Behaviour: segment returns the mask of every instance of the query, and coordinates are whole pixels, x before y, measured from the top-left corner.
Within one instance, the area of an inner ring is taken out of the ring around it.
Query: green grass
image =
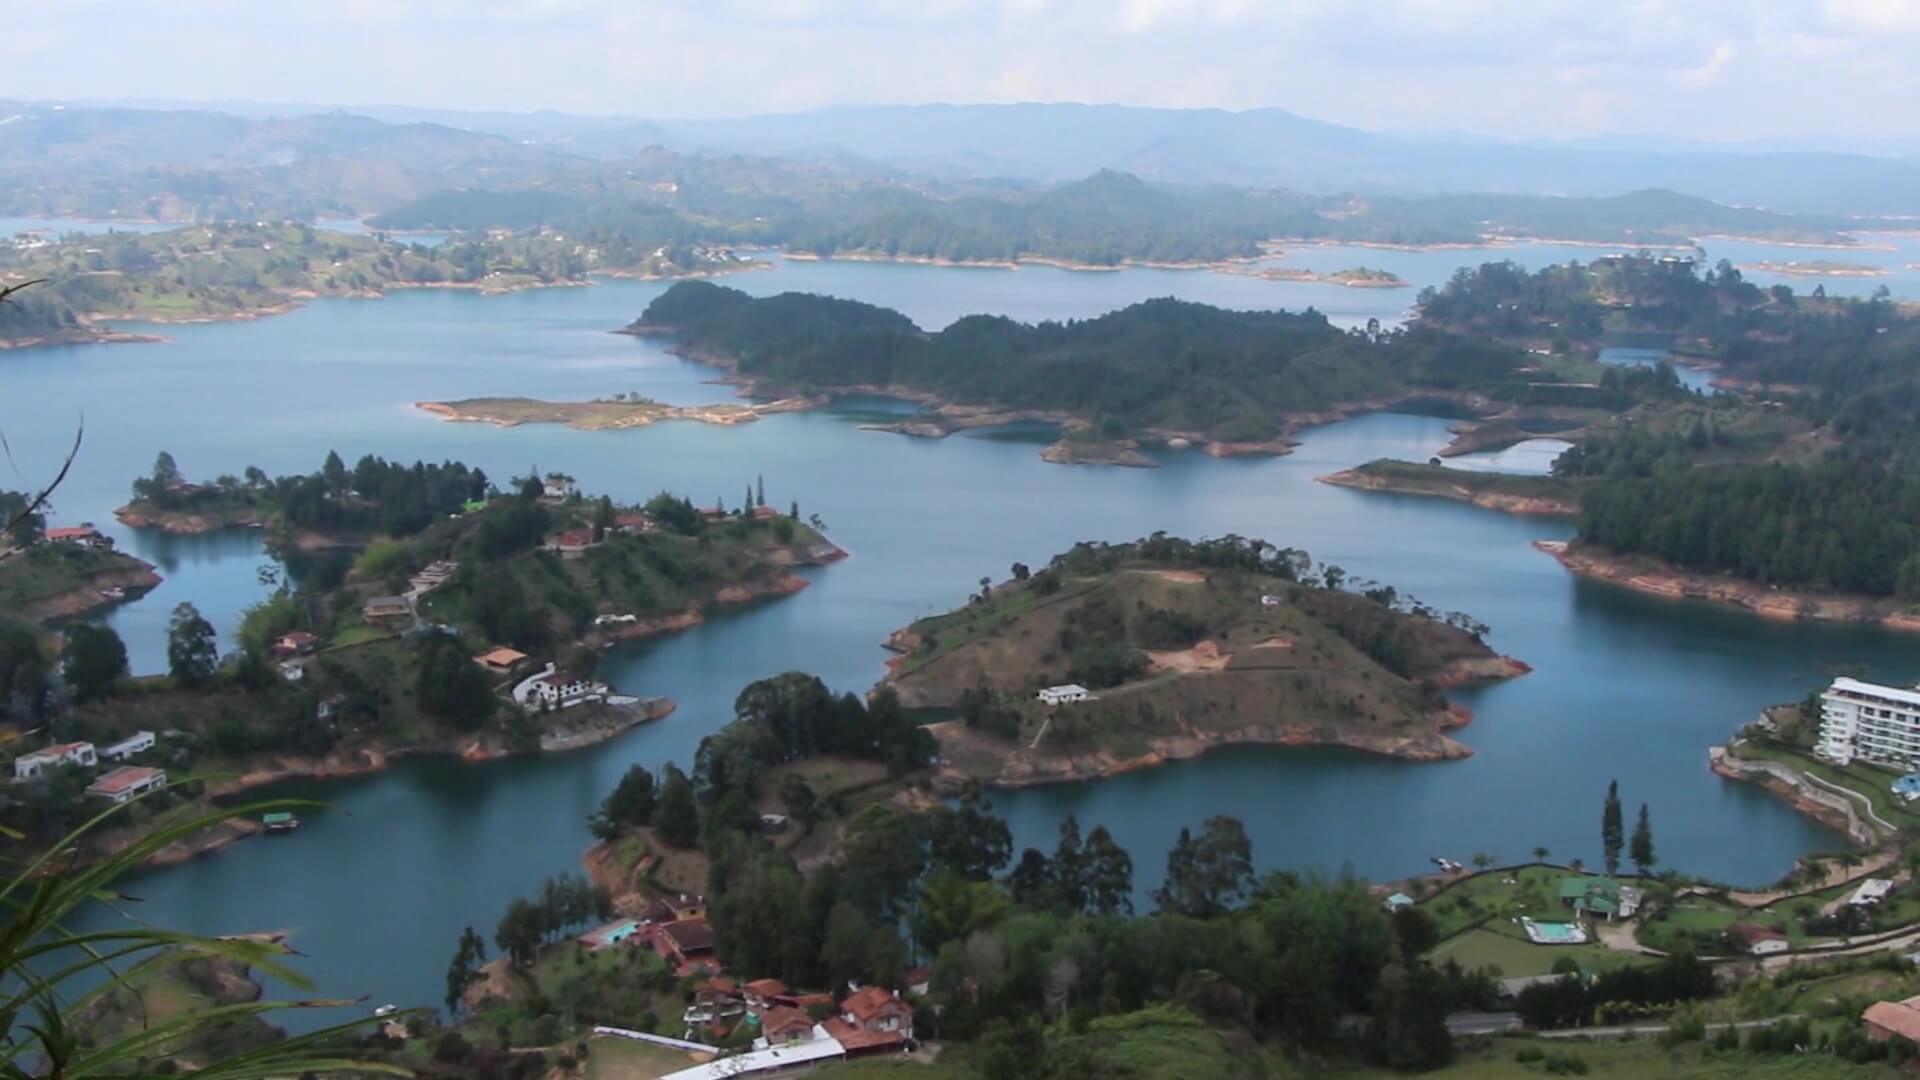
[[[1818,760],[1811,755],[1785,746],[1748,740],[1739,744],[1734,751],[1737,757],[1775,761],[1849,789],[1867,798],[1881,819],[1900,827],[1920,827],[1920,815],[1899,802],[1889,790],[1890,784],[1900,774],[1863,764],[1841,767]]]
[[[1451,958],[1470,971],[1489,966],[1498,967],[1503,976],[1514,977],[1549,974],[1558,959],[1569,956],[1585,970],[1611,968],[1645,960],[1635,954],[1618,952],[1596,942],[1580,945],[1537,945],[1517,935],[1519,931],[1503,925],[1502,929],[1487,927],[1471,930],[1442,942],[1428,954],[1428,960],[1439,964]]]
[[[363,624],[356,624],[344,628],[330,638],[326,646],[327,650],[343,649],[395,636],[392,632],[381,628]]]
[[[589,1052],[584,1073],[586,1080],[650,1080],[697,1064],[688,1053],[625,1038],[594,1038],[588,1044]]]
[[[1521,1064],[1513,1059],[1520,1048],[1534,1045],[1546,1052],[1577,1055],[1588,1065],[1587,1077],[1632,1078],[1671,1078],[1675,1080],[1861,1080],[1900,1076],[1899,1072],[1883,1065],[1861,1066],[1822,1055],[1758,1056],[1740,1052],[1713,1054],[1698,1042],[1669,1049],[1651,1041],[1593,1043],[1525,1038],[1494,1039],[1485,1048],[1464,1050],[1450,1067],[1420,1075],[1445,1080],[1543,1080],[1550,1075],[1538,1064]],[[1325,1075],[1350,1080],[1404,1075],[1380,1070],[1336,1071]]]

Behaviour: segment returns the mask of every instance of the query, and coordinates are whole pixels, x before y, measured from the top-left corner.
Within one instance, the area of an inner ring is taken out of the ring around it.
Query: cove
[[[139,919],[196,931],[288,930],[323,994],[373,995],[376,1003],[437,1003],[445,964],[463,924],[489,932],[508,900],[576,862],[588,839],[583,819],[631,763],[688,762],[699,739],[728,721],[734,696],[747,681],[792,668],[816,672],[838,689],[865,690],[882,672],[884,635],[917,616],[958,605],[979,576],[1041,561],[1082,539],[1124,540],[1156,531],[1260,536],[1487,621],[1493,646],[1535,665],[1532,676],[1459,697],[1478,717],[1461,735],[1477,756],[1446,765],[1403,765],[1351,755],[1237,751],[1093,784],[995,794],[1021,845],[1048,847],[1061,814],[1106,824],[1134,855],[1141,891],[1158,883],[1165,851],[1179,827],[1224,812],[1246,820],[1259,865],[1389,876],[1422,871],[1430,854],[1522,856],[1536,845],[1594,859],[1601,793],[1617,776],[1625,800],[1650,802],[1663,863],[1748,884],[1773,879],[1799,854],[1840,842],[1758,792],[1709,775],[1704,750],[1768,702],[1797,697],[1843,664],[1886,678],[1913,678],[1912,642],[1873,629],[1792,626],[1578,583],[1528,544],[1569,528],[1436,500],[1355,492],[1314,483],[1314,477],[1385,455],[1423,461],[1447,441],[1445,420],[1380,414],[1312,431],[1290,457],[1222,460],[1171,453],[1156,470],[1048,466],[1029,441],[963,435],[933,442],[858,431],[873,402],[726,429],[683,423],[613,433],[445,424],[413,411],[411,401],[485,393],[581,397],[635,390],[678,404],[719,399],[712,372],[606,330],[633,317],[661,286],[624,282],[496,297],[421,291],[378,302],[334,301],[258,323],[169,327],[174,344],[32,350],[8,357],[0,420],[27,476],[46,472],[84,412],[88,441],[56,517],[104,523],[158,449],[171,449],[190,473],[311,470],[327,450],[470,461],[501,478],[534,465],[573,473],[586,489],[638,500],[662,488],[731,501],[759,473],[772,501],[820,514],[852,559],[809,573],[813,588],[608,657],[606,675],[623,689],[678,698],[677,715],[588,752],[475,767],[425,760],[365,780],[296,789],[330,802],[292,837],[246,842],[219,856],[130,881]],[[731,280],[757,293],[800,287],[899,305],[926,326],[995,304],[1069,317],[1168,292],[1237,305],[1313,302],[1348,319],[1383,301],[1378,293],[1183,272],[974,271],[858,264],[796,264]],[[126,545],[161,564],[167,585],[112,615],[142,671],[161,667],[165,610],[190,598],[226,628],[265,591],[258,538],[246,533],[170,541],[114,529]],[[1482,252],[1440,252],[1431,279]]]

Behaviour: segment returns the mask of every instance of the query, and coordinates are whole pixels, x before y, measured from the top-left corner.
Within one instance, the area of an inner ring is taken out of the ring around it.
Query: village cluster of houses
[[[710,1075],[730,1077],[788,1068],[805,1062],[907,1049],[913,1044],[913,1006],[897,992],[876,986],[854,987],[837,1004],[832,993],[794,991],[778,979],[766,978],[742,983],[723,974],[703,896],[678,893],[652,902],[636,917],[615,921],[585,934],[578,941],[589,950],[636,946],[654,951],[680,976],[706,976],[682,1016],[688,1036],[724,1037],[742,1023],[757,1032],[751,1051],[673,1074],[662,1080],[694,1080],[708,1076],[707,1070],[724,1064],[726,1071]],[[926,993],[927,972],[916,968],[904,980],[910,992]],[[607,1034],[641,1035],[607,1028]]]
[[[98,769],[102,762],[115,763],[115,767],[96,777],[85,789],[86,796],[121,804],[146,793],[166,787],[167,775],[163,769],[125,764],[133,756],[153,749],[157,744],[156,736],[151,731],[141,731],[101,749],[91,742],[80,741],[57,744],[16,757],[13,763],[15,783],[36,780],[51,770],[67,767]]]

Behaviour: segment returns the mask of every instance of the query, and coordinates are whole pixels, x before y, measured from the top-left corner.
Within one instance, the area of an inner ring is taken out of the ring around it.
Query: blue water
[[[413,410],[412,401],[500,393],[575,399],[627,390],[682,404],[725,398],[711,371],[667,355],[656,342],[606,333],[636,316],[660,284],[613,282],[497,297],[414,290],[383,301],[329,301],[258,323],[166,327],[172,344],[32,349],[8,357],[0,420],[25,478],[48,476],[82,414],[89,435],[55,521],[96,520],[163,568],[164,586],[110,616],[142,672],[161,667],[164,613],[189,598],[226,630],[264,593],[258,540],[249,532],[170,541],[132,535],[109,521],[131,478],[169,448],[187,473],[311,470],[328,450],[474,462],[500,478],[536,466],[575,474],[585,489],[636,501],[663,489],[730,501],[759,474],[773,503],[820,514],[852,559],[809,573],[811,589],[609,657],[605,674],[624,691],[677,698],[674,717],[587,752],[474,767],[422,761],[367,780],[311,787],[333,803],[297,833],[138,879],[139,917],[200,932],[289,929],[324,993],[433,1003],[461,924],[490,929],[509,898],[576,862],[588,839],[583,820],[630,763],[688,762],[699,739],[725,723],[742,684],[789,668],[817,672],[839,690],[865,690],[882,674],[886,633],[916,617],[962,603],[972,583],[1017,561],[1037,564],[1079,540],[1235,532],[1293,546],[1492,625],[1491,644],[1536,666],[1526,678],[1455,696],[1478,714],[1461,736],[1477,753],[1461,762],[1414,766],[1337,752],[1232,752],[1097,783],[998,794],[1020,843],[1048,847],[1060,814],[1107,824],[1135,856],[1139,886],[1152,887],[1177,828],[1219,812],[1246,820],[1260,867],[1352,868],[1375,878],[1423,870],[1430,854],[1519,856],[1537,845],[1594,861],[1599,804],[1608,780],[1619,778],[1625,800],[1649,802],[1664,864],[1749,884],[1773,880],[1801,853],[1841,842],[1761,793],[1708,774],[1704,752],[1767,703],[1799,697],[1842,664],[1894,679],[1920,676],[1912,641],[1872,629],[1787,625],[1577,582],[1529,543],[1569,535],[1567,524],[1504,516],[1445,501],[1354,492],[1313,478],[1380,456],[1425,460],[1449,439],[1445,420],[1382,414],[1312,431],[1292,456],[1220,460],[1168,452],[1160,469],[1061,467],[1039,461],[1032,432],[924,441],[858,430],[883,405],[869,400],[728,429],[681,422],[613,433],[446,424]],[[972,310],[1077,318],[1158,293],[1240,305],[1307,295],[1344,319],[1393,306],[1378,293],[1167,270],[1096,274],[802,263],[731,279],[754,293],[807,288],[898,306],[929,328]],[[1432,258],[1420,280],[1443,280],[1452,263]]]

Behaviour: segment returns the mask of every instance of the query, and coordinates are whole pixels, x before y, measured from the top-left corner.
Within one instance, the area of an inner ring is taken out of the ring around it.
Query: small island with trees
[[[1306,554],[1236,537],[1194,542],[1158,535],[1129,544],[1081,544],[1035,572],[1016,564],[1011,580],[995,586],[987,579],[962,609],[917,621],[894,635],[889,645],[900,652],[883,684],[908,709],[951,718],[932,725],[950,773],[992,785],[1013,786],[1103,776],[1238,744],[1341,746],[1415,761],[1465,757],[1471,750],[1446,735],[1471,717],[1439,694],[1444,687],[1523,674],[1527,667],[1484,646],[1484,627],[1467,615],[1439,613],[1388,586],[1350,579],[1338,566],[1314,567]]]

